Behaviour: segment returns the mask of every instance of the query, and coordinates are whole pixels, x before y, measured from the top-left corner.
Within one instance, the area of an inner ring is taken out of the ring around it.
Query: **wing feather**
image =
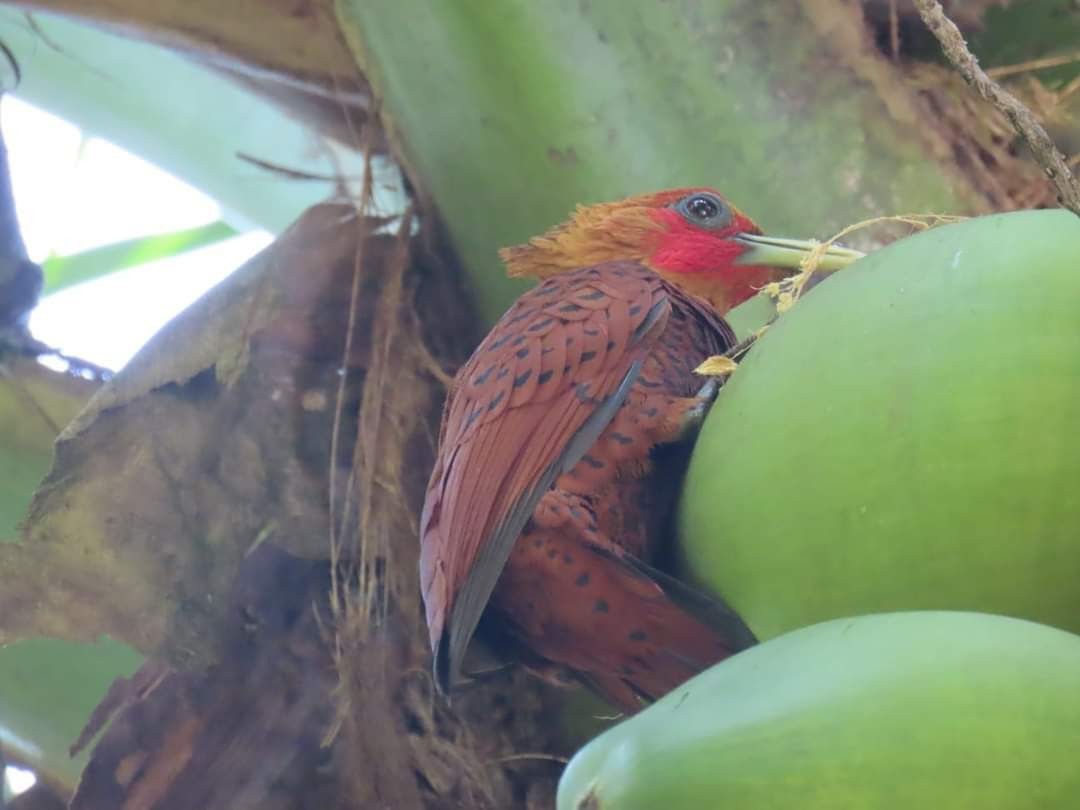
[[[436,680],[444,690],[456,674],[468,643],[511,550],[544,493],[586,453],[618,411],[663,328],[671,308],[666,285],[648,269],[633,263],[620,263],[572,272],[548,281],[523,297],[508,311],[461,370],[447,406],[438,459],[429,486],[421,523],[421,581],[436,660]],[[563,288],[552,293],[553,282]]]

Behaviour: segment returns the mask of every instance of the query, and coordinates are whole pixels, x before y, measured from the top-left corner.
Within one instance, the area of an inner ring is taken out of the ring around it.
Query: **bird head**
[[[595,205],[579,206],[570,219],[525,244],[500,250],[511,276],[546,278],[559,273],[616,260],[639,261],[686,292],[706,299],[721,315],[751,297],[764,285],[796,273],[804,257],[814,248],[814,242],[764,237],[757,225],[716,191],[706,187],[663,191]],[[831,245],[818,266],[822,270],[836,270],[862,256],[859,252]]]

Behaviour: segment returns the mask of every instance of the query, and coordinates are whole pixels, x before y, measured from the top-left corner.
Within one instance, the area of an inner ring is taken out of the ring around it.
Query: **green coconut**
[[[1025,618],[1075,631],[1080,630],[1080,218],[1064,211],[1029,211],[977,218],[911,236],[867,257],[814,289],[767,333],[726,385],[707,418],[693,455],[680,510],[680,552],[688,577],[727,599],[761,639],[829,618],[912,609],[970,610]]]
[[[901,810],[936,808],[983,810],[1072,810],[1080,793],[1080,769],[1075,765],[1080,739],[1080,636],[1017,619],[970,613],[912,612],[836,620],[795,631],[750,649],[702,673],[639,714],[599,736],[579,752],[568,765],[559,785],[557,810],[705,810],[712,807],[745,810]]]

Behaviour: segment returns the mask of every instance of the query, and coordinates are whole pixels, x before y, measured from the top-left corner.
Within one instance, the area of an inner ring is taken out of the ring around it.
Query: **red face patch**
[[[732,208],[730,222],[722,228],[704,227],[689,221],[678,211],[672,208],[660,208],[651,213],[660,226],[652,253],[648,254],[647,262],[655,270],[686,291],[705,298],[722,314],[753,296],[765,285],[775,279],[776,271],[771,267],[736,264],[737,260],[748,248],[733,238],[739,234],[760,234],[760,229],[749,219]]]
[[[706,229],[690,223],[676,211],[669,207],[655,210],[653,216],[663,225],[656,249],[650,256],[650,263],[659,270],[675,273],[725,274],[734,270],[733,263],[747,248],[731,238],[740,233],[759,233],[757,227],[742,214],[735,213],[730,224],[723,229]]]

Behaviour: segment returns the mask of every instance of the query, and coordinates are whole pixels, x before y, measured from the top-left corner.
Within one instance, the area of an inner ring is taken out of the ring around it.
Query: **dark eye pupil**
[[[687,211],[695,218],[701,220],[707,220],[715,218],[719,213],[719,208],[715,201],[709,198],[701,196],[697,196],[690,199],[687,204]]]

